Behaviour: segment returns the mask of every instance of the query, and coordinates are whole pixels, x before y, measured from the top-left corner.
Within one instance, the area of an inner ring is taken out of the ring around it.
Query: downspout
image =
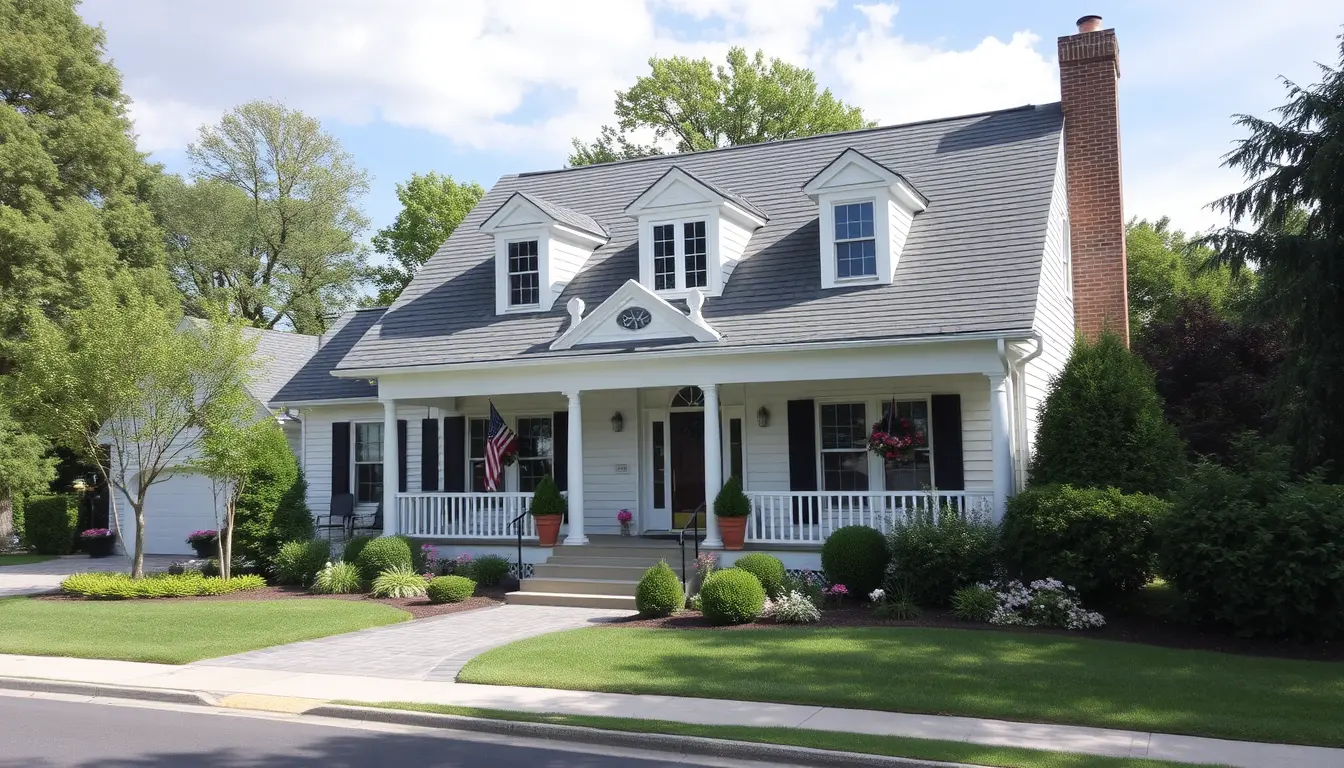
[[[1017,434],[1017,463],[1020,468],[1018,480],[1019,489],[1025,487],[1027,468],[1027,458],[1028,446],[1026,390],[1025,382],[1026,366],[1042,354],[1044,346],[1043,339],[1039,333],[1033,333],[1031,337],[1036,343],[1036,348],[1029,354],[1017,361],[1016,365],[1019,371],[1018,379],[1021,384],[1021,396],[1016,398],[1015,403],[1017,414],[1016,418]]]
[[[1015,406],[1017,399],[1017,387],[1013,379],[1014,368],[1009,358],[1008,353],[1007,340],[1000,336],[997,340],[997,351],[1007,381],[1009,402]],[[1010,424],[1008,426],[1008,434],[1011,440],[1010,460],[1012,464],[1013,487],[1017,485],[1016,480],[1018,474],[1018,448],[1017,411],[1016,407],[1009,407]]]

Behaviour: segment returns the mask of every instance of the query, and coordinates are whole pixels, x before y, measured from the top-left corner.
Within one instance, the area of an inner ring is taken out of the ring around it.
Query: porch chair
[[[328,514],[324,516],[320,515],[314,515],[315,529],[327,531],[327,539],[331,538],[330,530],[339,529],[344,537],[350,529],[354,516],[354,495],[349,493],[333,494]]]
[[[349,528],[352,537],[356,531],[374,531],[381,532],[383,528],[383,521],[384,509],[381,501],[377,506],[376,511],[371,515],[352,515]],[[366,526],[362,521],[367,519],[370,520]]]

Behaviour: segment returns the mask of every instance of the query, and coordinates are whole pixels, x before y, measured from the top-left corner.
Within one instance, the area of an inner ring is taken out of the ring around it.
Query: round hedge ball
[[[882,533],[872,528],[855,525],[840,528],[833,532],[823,545],[821,560],[824,575],[830,584],[843,584],[852,595],[866,595],[881,585],[889,557],[886,541]]]
[[[768,596],[776,599],[781,593],[786,576],[785,566],[779,558],[763,553],[752,553],[739,558],[733,563],[733,567],[748,571],[757,577]]]
[[[451,603],[458,603],[464,601],[472,596],[476,587],[476,582],[461,576],[452,575],[436,577],[427,584],[426,593],[429,601],[436,604]]]
[[[651,617],[667,617],[681,608],[684,602],[684,596],[680,580],[664,560],[645,572],[637,586],[635,597],[637,607],[641,615]]]
[[[385,571],[398,568],[412,569],[413,562],[410,548],[405,540],[397,537],[386,536],[377,538],[367,543],[357,556],[356,563],[364,580],[370,583]]]
[[[763,613],[766,594],[760,582],[751,572],[736,568],[730,568],[711,573],[705,580],[699,592],[702,613],[713,625],[739,624],[753,621]]]

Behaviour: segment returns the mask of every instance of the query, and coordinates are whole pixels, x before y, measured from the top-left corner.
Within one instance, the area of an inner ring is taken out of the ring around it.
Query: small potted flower
[[[723,486],[714,501],[714,510],[724,547],[728,550],[742,550],[744,546],[745,533],[747,518],[751,511],[751,503],[743,491],[741,481],[738,477],[732,476]]]
[[[198,558],[208,558],[217,555],[218,532],[214,530],[196,530],[189,534],[186,541],[194,550]]]
[[[529,510],[535,521],[540,547],[554,547],[558,540],[560,527],[566,511],[566,502],[551,476],[545,475],[537,485]]]
[[[112,531],[106,528],[95,528],[82,531],[80,535],[82,547],[89,556],[95,558],[107,557],[113,554],[115,545],[115,537]]]
[[[621,509],[616,516],[619,523],[621,536],[626,537],[631,536],[631,530],[630,525],[634,515],[627,509]]]

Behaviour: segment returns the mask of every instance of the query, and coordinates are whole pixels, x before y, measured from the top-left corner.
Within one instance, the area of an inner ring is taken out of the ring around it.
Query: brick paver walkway
[[[629,611],[544,606],[504,605],[414,621],[196,662],[193,666],[231,667],[303,673],[350,675],[411,680],[451,682],[468,660],[491,648],[536,635],[576,628],[631,615]]]
[[[123,555],[116,555],[105,558],[91,558],[85,555],[69,555],[38,563],[8,566],[0,566],[0,597],[45,593],[57,590],[62,580],[70,574],[84,572],[129,572],[129,563]],[[165,570],[173,561],[187,559],[183,557],[163,556],[146,556],[144,564],[146,573]]]

